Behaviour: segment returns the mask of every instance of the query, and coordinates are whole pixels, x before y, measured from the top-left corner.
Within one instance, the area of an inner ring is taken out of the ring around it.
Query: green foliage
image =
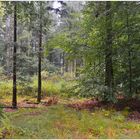
[[[44,62],[42,65],[42,73],[48,72],[49,75],[54,74],[59,74],[60,70],[58,67],[53,64],[52,64],[49,62]],[[43,75],[42,76],[43,78]]]
[[[82,54],[83,59],[85,63],[83,68],[82,75],[80,78],[78,87],[79,91],[78,90],[79,94],[85,97],[91,96],[100,98],[103,100],[114,102],[116,101],[117,93],[122,93],[126,97],[130,98],[135,96],[136,97],[139,93],[139,76],[138,72],[139,68],[139,47],[138,49],[139,43],[138,39],[140,26],[139,21],[139,3],[135,2],[111,2],[112,7],[110,11],[112,15],[112,52],[114,83],[111,93],[109,88],[105,86],[105,73],[106,69],[105,58],[105,51],[108,46],[106,46],[106,32],[107,26],[105,17],[106,13],[105,8],[106,2],[87,2],[84,8],[83,13],[83,17],[81,21],[80,27],[81,29],[75,32],[75,38],[71,37],[72,43],[70,43],[70,48],[67,44],[67,51],[73,56],[77,56]],[[66,42],[69,39],[67,35]]]
[[[71,90],[71,88],[75,85],[75,81],[70,81],[70,76],[69,78],[68,74],[63,77],[54,73],[48,73],[47,71],[43,71],[42,74],[42,95],[43,97],[50,96],[61,96],[66,97],[70,96]],[[19,96],[21,95],[26,96],[26,95],[34,97],[36,97],[38,88],[38,81],[37,76],[35,76],[30,80],[33,82],[22,84],[19,83],[17,86],[17,91]],[[12,95],[12,91],[13,85],[11,80],[7,80],[9,81],[1,82],[0,83],[0,87],[1,91],[0,98],[6,98],[6,96]]]
[[[43,97],[48,96],[59,96],[68,97],[70,94],[70,90],[73,86],[75,83],[71,81],[68,81],[64,79],[65,77],[64,78],[58,75],[51,75],[47,77],[46,76],[45,80],[42,80],[42,95]],[[31,95],[35,96],[38,88],[37,86],[38,84],[36,83],[38,83],[37,79],[34,79],[33,85],[32,83],[31,86],[33,90],[28,94]]]
[[[103,84],[103,82],[101,85],[101,81],[99,79],[95,78],[85,77],[83,77],[78,80],[80,81],[79,84],[75,87],[80,90],[76,91],[78,92],[80,96],[85,97],[94,97],[102,99],[104,97],[104,93],[106,89],[106,88]]]
[[[10,136],[11,136],[13,129],[13,128],[9,119],[5,113],[4,115],[4,111],[2,111],[1,105],[0,107],[0,138],[5,138],[5,135]]]
[[[1,91],[0,94],[0,98],[4,97],[5,96],[11,95],[12,87],[12,81],[6,81],[4,82],[0,82],[0,87]]]

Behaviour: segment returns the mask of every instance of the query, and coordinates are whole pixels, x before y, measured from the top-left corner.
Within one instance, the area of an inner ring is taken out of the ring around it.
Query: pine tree
[[[17,62],[16,57],[17,53],[16,55],[17,51],[17,4],[18,3],[14,2],[14,42],[13,57],[13,97],[12,104],[13,108],[17,108],[17,86],[16,71],[16,60]]]

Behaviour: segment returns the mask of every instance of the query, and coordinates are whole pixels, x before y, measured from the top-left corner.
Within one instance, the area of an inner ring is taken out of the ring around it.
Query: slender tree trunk
[[[129,92],[131,96],[132,94],[132,67],[131,56],[131,52],[130,49],[128,53],[129,61]]]
[[[63,76],[65,72],[65,52],[63,52],[62,56],[63,62],[62,66],[63,68]]]
[[[40,18],[40,23],[39,38],[39,49],[38,64],[38,91],[37,102],[39,103],[41,100],[41,89],[42,85],[41,76],[41,64],[42,50],[42,14],[41,10],[42,6],[42,2],[40,2],[40,16],[39,14]]]
[[[69,72],[69,62],[67,58],[67,54],[65,54],[65,72]]]
[[[48,58],[50,63],[53,63],[53,49],[50,49],[49,55]]]
[[[64,53],[63,51],[60,55],[60,61],[61,65],[60,63],[61,67],[61,74],[63,77],[64,73]]]
[[[60,74],[63,75],[63,67],[62,62],[63,64],[62,60],[62,56],[63,58],[62,53],[60,53],[60,65],[59,63],[61,71]]]
[[[13,91],[12,106],[13,108],[17,108],[17,95],[16,80],[16,59],[17,45],[17,4],[18,3],[14,2],[14,42],[13,57]]]
[[[77,59],[74,59],[73,66],[73,73],[74,77],[77,77]]]
[[[108,1],[106,3],[106,42],[105,57],[105,85],[107,86],[108,90],[107,94],[111,94],[109,95],[113,97],[113,72],[112,57],[112,20],[111,7],[111,3],[112,2]],[[107,96],[106,94],[105,97]]]
[[[6,72],[9,76],[10,70],[10,59],[11,61],[10,56],[10,44],[9,46],[10,39],[9,35],[10,25],[10,18],[8,15],[6,18],[6,34],[5,38],[6,42],[5,46],[6,52],[5,63],[6,61]]]
[[[129,21],[129,15],[128,10],[130,10],[128,3],[127,3],[126,7],[127,5],[127,12],[126,19],[127,17],[126,21],[127,20],[126,22],[127,26],[126,24],[127,28],[127,32],[128,46],[128,60],[129,74],[129,92],[131,96],[132,94],[132,66],[131,53],[130,39],[130,34]]]

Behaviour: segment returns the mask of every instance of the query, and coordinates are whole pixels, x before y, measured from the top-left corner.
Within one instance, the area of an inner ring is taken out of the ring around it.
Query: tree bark
[[[40,103],[41,101],[41,89],[42,85],[41,76],[41,65],[42,51],[42,14],[41,10],[42,6],[42,2],[40,2],[40,16],[39,14],[40,18],[40,22],[39,37],[39,49],[38,64],[38,91],[37,102]]]
[[[129,15],[128,10],[130,10],[128,3],[126,3],[127,9],[126,19],[127,17],[126,21],[127,31],[127,37],[128,41],[127,39],[128,49],[128,60],[129,74],[129,94],[132,95],[132,66],[131,53],[130,39],[130,34],[129,21]]]
[[[106,41],[105,56],[105,86],[107,86],[108,90],[107,94],[108,94],[113,97],[113,72],[112,57],[112,20],[111,7],[111,3],[112,2],[108,1],[106,3]],[[105,97],[107,96],[106,94]]]
[[[16,59],[17,45],[17,4],[18,3],[14,2],[14,42],[13,57],[13,91],[12,106],[13,108],[17,108],[17,90],[16,83],[17,85],[16,80]]]

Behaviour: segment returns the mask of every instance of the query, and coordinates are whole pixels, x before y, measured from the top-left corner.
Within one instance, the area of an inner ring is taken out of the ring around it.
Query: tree
[[[39,37],[39,48],[38,63],[38,91],[37,102],[39,103],[41,100],[41,65],[42,51],[42,2],[40,2],[40,15],[39,13],[40,22]]]
[[[131,38],[130,34],[131,36],[130,31],[129,27],[130,29],[129,22],[129,13],[130,7],[129,9],[129,4],[130,3],[126,2],[126,6],[127,10],[126,15],[126,21],[127,33],[127,37],[128,41],[127,39],[128,53],[128,61],[129,65],[128,63],[129,69],[129,94],[132,95],[132,65],[131,56],[132,58],[131,53],[131,48],[130,44],[131,46],[130,41],[130,36]]]
[[[16,80],[17,80],[16,77],[16,63],[17,59],[16,61],[17,46],[17,2],[14,2],[13,6],[14,4],[14,42],[13,57],[13,95],[12,104],[13,108],[17,108],[17,88],[16,83],[17,85]]]
[[[43,40],[42,42],[43,38],[43,35],[48,33],[49,28],[51,21],[50,17],[49,16],[48,6],[48,2],[38,2],[34,3],[34,8],[37,10],[35,11],[34,12],[38,11],[37,12],[36,16],[37,15],[36,19],[37,17],[37,26],[35,30],[38,31],[39,35],[38,33],[39,42],[38,47],[39,45],[38,50],[38,89],[37,102],[39,103],[41,100],[41,84],[42,86],[41,82],[42,84],[41,79],[41,67],[43,55],[43,50],[42,46]],[[35,5],[36,4],[38,5]]]
[[[57,69],[62,76],[65,72],[69,72],[73,77],[74,73],[77,77],[78,81],[77,91],[80,96],[89,97],[96,97],[101,100],[115,102],[120,94],[128,98],[139,96],[140,86],[140,54],[139,43],[140,31],[140,24],[139,20],[140,14],[140,3],[138,2],[81,2],[76,2],[73,6],[73,2],[66,2],[58,1],[62,5],[58,8],[53,8],[51,2],[0,2],[0,59],[0,66],[6,75],[7,74],[11,78],[12,68],[11,62],[13,61],[13,107],[16,107],[16,95],[18,92],[15,87],[19,85],[27,89],[28,85],[33,75],[37,75],[38,79],[37,102],[40,103],[42,95],[41,90],[41,71],[46,70],[50,72],[55,71],[53,68]],[[13,34],[12,30],[14,22],[14,47],[10,47],[12,43],[11,38],[13,38]],[[14,5],[14,18],[11,17],[12,9]],[[51,24],[50,15],[52,15],[53,23]],[[44,55],[44,45],[45,47],[47,56]],[[50,23],[52,27],[50,27]]]
[[[112,10],[111,3],[112,2],[108,1],[106,3],[105,11],[106,21],[105,25],[106,23],[106,35],[105,48],[106,46],[105,51],[105,86],[107,86],[107,92],[104,94],[109,94],[110,98],[113,98],[113,72],[112,57]],[[104,95],[107,96],[109,95]]]
[[[80,54],[78,51],[79,44],[76,42],[78,42],[76,39],[78,38],[79,41],[80,30],[80,23],[79,23],[81,18],[80,9],[82,9],[82,7],[80,4],[80,2],[76,2],[75,5],[72,5],[72,2],[68,2],[64,3],[64,1],[60,9],[57,10],[60,11],[56,14],[59,14],[60,18],[60,19],[57,20],[61,23],[55,26],[55,29],[48,43],[47,48],[51,48],[49,49],[53,51],[50,51],[49,56],[50,60],[52,60],[52,55],[54,56],[56,55],[52,52],[55,52],[56,49],[59,53],[60,52],[61,63],[60,65],[61,69],[61,73],[63,76],[64,72],[70,72],[72,77],[77,76],[77,66],[79,67],[81,66],[77,63],[82,59]]]

